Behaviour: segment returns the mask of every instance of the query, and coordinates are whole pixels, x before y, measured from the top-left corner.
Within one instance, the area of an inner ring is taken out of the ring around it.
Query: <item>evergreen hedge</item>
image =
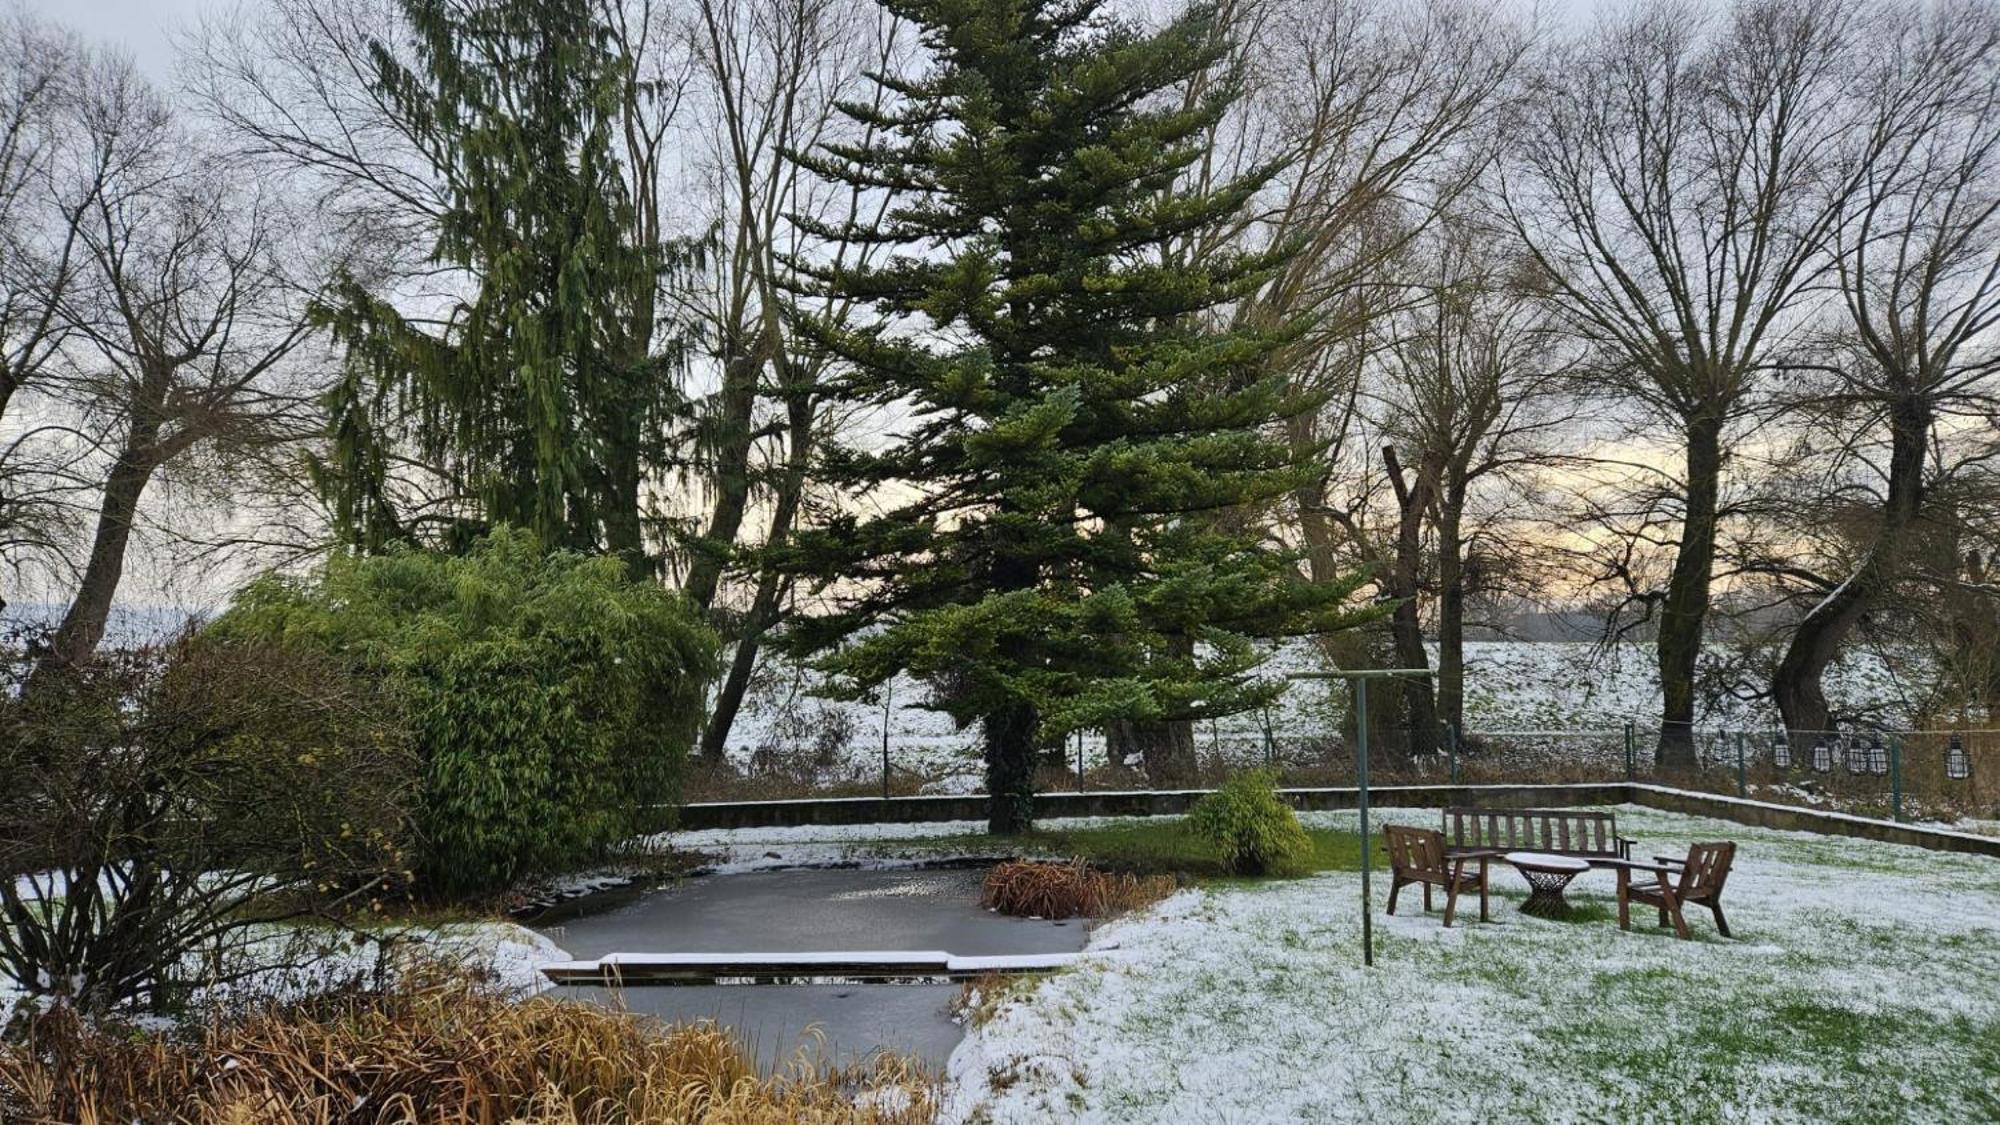
[[[719,640],[683,598],[652,583],[631,580],[620,559],[543,552],[529,532],[501,529],[458,556],[408,549],[376,556],[337,556],[307,581],[267,575],[247,588],[211,629],[216,635],[319,648],[391,683],[424,763],[424,782],[415,819],[420,836],[418,880],[427,892],[455,898],[501,890],[523,874],[573,867],[654,823],[647,810],[676,800],[681,766],[699,730],[706,683],[715,670]]]

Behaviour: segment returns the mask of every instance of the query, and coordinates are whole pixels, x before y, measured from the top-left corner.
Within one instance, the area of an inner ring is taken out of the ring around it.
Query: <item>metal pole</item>
[[[1358,723],[1357,764],[1358,795],[1357,799],[1361,837],[1362,921],[1365,967],[1373,964],[1372,945],[1371,849],[1370,844],[1368,760],[1368,678],[1356,678]]]
[[[1892,734],[1889,739],[1889,748],[1892,786],[1892,800],[1893,818],[1900,823],[1904,819],[1903,804],[1902,749],[1902,738],[1898,735]]]
[[[1434,675],[1430,669],[1371,669],[1352,671],[1333,670],[1315,673],[1293,673],[1290,679],[1346,679],[1355,684],[1358,739],[1356,760],[1357,802],[1361,832],[1361,847],[1364,965],[1373,965],[1372,934],[1372,890],[1371,879],[1372,857],[1369,816],[1368,745],[1369,735],[1367,681],[1375,677],[1428,677]]]
[[[1636,736],[1633,722],[1628,719],[1624,725],[1625,754],[1626,764],[1626,778],[1628,782],[1634,781],[1635,775],[1636,751]]]
[[[1458,755],[1458,729],[1455,723],[1446,723],[1447,744],[1449,759],[1449,771],[1450,783],[1456,787],[1460,782],[1460,777]]]
[[[886,801],[890,796],[890,742],[891,708],[893,697],[893,682],[884,684],[883,722],[881,748],[881,796]]]
[[[1077,777],[1078,791],[1083,792],[1085,785],[1085,732],[1080,729],[1076,732],[1077,738]]]
[[[1736,735],[1736,759],[1737,786],[1739,799],[1747,797],[1747,782],[1745,752],[1746,735],[1740,731]]]

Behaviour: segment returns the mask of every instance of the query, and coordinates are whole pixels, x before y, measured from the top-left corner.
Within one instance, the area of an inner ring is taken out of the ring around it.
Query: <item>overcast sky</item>
[[[163,84],[172,80],[173,53],[171,29],[192,27],[204,14],[227,12],[241,6],[256,6],[259,0],[14,0],[56,22],[68,25],[92,41],[115,44],[133,56],[150,77]],[[1593,6],[1597,0],[1543,0],[1536,6],[1562,20],[1573,19]]]
[[[111,44],[130,54],[155,81],[165,82],[172,78],[173,51],[168,29],[193,25],[202,13],[232,10],[239,0],[14,0],[53,22],[71,27],[92,42]]]

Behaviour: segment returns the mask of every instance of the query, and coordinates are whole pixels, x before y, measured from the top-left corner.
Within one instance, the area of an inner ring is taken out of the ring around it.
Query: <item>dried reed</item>
[[[995,866],[984,882],[982,904],[1005,914],[1039,918],[1104,917],[1145,906],[1171,894],[1178,884],[1168,875],[1140,876],[1102,871],[1082,861],[1066,863],[1027,861],[1012,861]]]
[[[24,1042],[0,1047],[0,1120],[42,1123],[172,1122],[181,1125],[589,1125],[673,1122],[732,1125],[791,1122],[902,1125],[934,1118],[936,1083],[911,1061],[885,1054],[866,1066],[841,1070],[817,1064],[804,1050],[773,1076],[760,1076],[734,1034],[710,1024],[668,1026],[630,1014],[550,998],[514,1003],[461,973],[431,973],[389,991],[273,1008],[214,1023],[194,1034],[137,1036],[101,1029],[62,1013],[41,1017]]]

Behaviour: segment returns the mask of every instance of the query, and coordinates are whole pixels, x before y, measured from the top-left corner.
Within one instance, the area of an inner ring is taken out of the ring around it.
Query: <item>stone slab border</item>
[[[2000,838],[1640,783],[1614,782],[1546,785],[1371,786],[1371,805],[1382,808],[1439,808],[1455,806],[1514,808],[1637,805],[1658,810],[1724,819],[1771,829],[1804,831],[2000,857]],[[976,794],[875,798],[823,798],[774,801],[695,803],[678,810],[681,830],[700,830],[985,820],[986,796]],[[1054,792],[1036,796],[1037,818],[1132,817],[1182,814],[1210,789],[1164,791]],[[1280,792],[1300,812],[1354,809],[1359,791],[1352,788],[1298,788]]]
[[[1049,972],[1072,966],[1082,955],[1075,952],[961,957],[944,951],[836,951],[828,952],[670,953],[614,953],[590,960],[551,962],[540,969],[553,983],[609,986],[690,984],[881,981],[920,983],[972,980],[984,975]]]

